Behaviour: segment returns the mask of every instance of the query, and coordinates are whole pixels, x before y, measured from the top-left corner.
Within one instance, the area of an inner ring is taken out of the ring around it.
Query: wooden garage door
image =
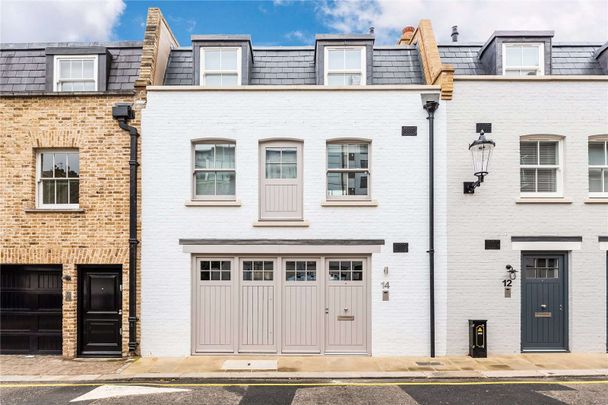
[[[14,265],[0,265],[1,289],[1,307],[0,352],[4,354],[62,354],[62,289],[61,266],[37,265],[26,266]]]

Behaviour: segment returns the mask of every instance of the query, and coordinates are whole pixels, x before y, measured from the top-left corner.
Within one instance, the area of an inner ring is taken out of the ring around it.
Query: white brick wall
[[[488,341],[490,353],[516,353],[520,351],[520,277],[513,283],[512,298],[504,298],[502,280],[505,275],[505,265],[510,264],[520,270],[520,252],[511,249],[511,236],[550,235],[583,236],[582,250],[570,253],[569,284],[569,331],[570,351],[606,351],[606,252],[599,249],[598,235],[608,235],[608,205],[584,204],[588,191],[587,168],[587,136],[608,133],[608,82],[555,82],[471,81],[455,80],[454,100],[448,103],[448,246],[448,304],[447,353],[459,356],[468,352],[467,319],[488,319]],[[523,205],[514,203],[519,195],[519,136],[528,134],[552,134],[565,136],[564,196],[573,200],[571,205]],[[470,154],[466,146],[475,138],[475,125],[478,121],[493,123],[492,137],[497,143],[490,165],[490,174],[474,195],[463,195],[462,181],[474,181]],[[502,244],[500,251],[484,250],[484,239],[500,239]]]
[[[143,225],[142,232],[142,354],[164,356],[188,355],[190,351],[191,317],[190,257],[178,244],[179,238],[285,238],[386,239],[386,247],[372,257],[371,299],[372,303],[372,354],[428,355],[428,216],[427,165],[428,145],[426,112],[422,110],[419,92],[402,90],[316,91],[244,91],[192,91],[188,92],[150,91],[142,122]],[[288,137],[304,139],[304,218],[310,222],[310,228],[253,228],[252,223],[258,219],[258,140],[273,137]],[[321,207],[325,192],[325,140],[338,137],[359,137],[372,139],[372,197],[378,201],[379,207]],[[237,197],[242,203],[241,207],[184,207],[191,191],[191,140],[204,137],[222,137],[236,140]],[[437,234],[438,257],[437,268],[439,283],[445,287],[445,222],[439,222]],[[445,156],[445,126],[446,108],[443,104],[436,117],[437,154]],[[390,302],[381,302],[381,285],[384,265],[390,267]],[[438,164],[438,190],[445,190],[445,158]],[[392,242],[409,242],[410,253],[392,254]],[[401,137],[402,125],[418,125],[418,137]],[[446,310],[444,305],[438,307],[438,330],[445,331]],[[445,199],[436,193],[439,201],[438,220],[445,217]],[[437,351],[444,350],[444,332],[438,332],[442,342]]]

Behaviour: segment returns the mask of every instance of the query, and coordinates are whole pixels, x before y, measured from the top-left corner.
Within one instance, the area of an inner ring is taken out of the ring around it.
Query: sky
[[[81,0],[0,0],[0,42],[25,42],[142,40],[148,7],[159,7],[163,13],[181,46],[189,46],[191,34],[251,34],[253,46],[313,45],[316,33],[367,33],[371,26],[375,27],[377,45],[395,44],[404,26],[416,26],[421,18],[431,19],[438,42],[450,42],[451,26],[457,25],[460,33],[459,42],[485,42],[494,30],[555,30],[555,42],[586,42],[603,43],[608,41],[608,0],[397,0],[362,0],[356,1],[322,0],[210,1]]]

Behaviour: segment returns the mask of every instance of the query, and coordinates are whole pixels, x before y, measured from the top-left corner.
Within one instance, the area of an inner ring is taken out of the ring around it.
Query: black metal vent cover
[[[501,241],[499,240],[485,240],[485,250],[500,250]]]
[[[396,253],[406,253],[410,250],[409,249],[408,243],[393,243],[393,252]]]
[[[402,136],[417,136],[417,126],[402,126]]]
[[[490,123],[476,123],[476,133],[480,133],[482,131],[487,134],[492,132],[492,124]]]

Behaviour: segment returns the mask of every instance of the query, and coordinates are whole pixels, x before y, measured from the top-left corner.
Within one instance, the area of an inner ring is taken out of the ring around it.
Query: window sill
[[[253,223],[253,227],[309,227],[309,222],[304,220],[298,221],[277,221],[263,220],[261,221],[257,221]]]
[[[85,211],[84,209],[80,208],[28,208],[24,209],[25,214],[26,213],[84,213]]]
[[[321,207],[377,207],[379,203],[375,200],[326,200],[321,203]]]
[[[210,207],[237,207],[241,206],[241,202],[238,200],[203,200],[188,200],[184,203],[186,207],[195,207],[199,206]]]
[[[570,198],[558,197],[521,197],[516,200],[516,204],[572,204],[572,200]]]
[[[586,199],[584,201],[585,204],[608,204],[608,197],[590,197]]]

